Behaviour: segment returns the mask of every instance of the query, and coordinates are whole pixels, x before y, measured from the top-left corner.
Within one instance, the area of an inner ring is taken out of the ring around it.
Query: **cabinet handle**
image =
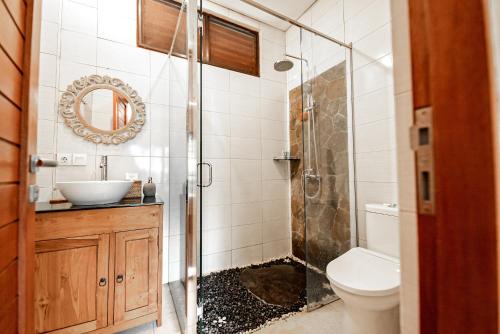
[[[123,275],[121,274],[117,276],[116,281],[118,283],[122,283],[123,281]]]
[[[100,278],[99,282],[99,286],[104,287],[102,286],[106,286],[107,281],[106,278]]]

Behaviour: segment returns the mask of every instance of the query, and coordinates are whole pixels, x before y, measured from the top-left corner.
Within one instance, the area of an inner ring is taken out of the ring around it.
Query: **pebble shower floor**
[[[260,328],[273,321],[303,310],[307,303],[306,280],[306,267],[302,264],[289,258],[275,260],[261,264],[242,268],[235,268],[213,273],[203,277],[198,287],[199,302],[203,301],[203,320],[198,322],[198,333],[209,334],[229,334],[248,333]],[[252,289],[256,294],[252,293],[246,286],[249,282],[244,282],[243,277],[247,277],[259,286]],[[277,301],[285,290],[289,292],[283,303],[268,303],[263,299]],[[321,275],[325,281],[324,275],[315,273],[312,275]],[[261,295],[264,299],[257,297]]]

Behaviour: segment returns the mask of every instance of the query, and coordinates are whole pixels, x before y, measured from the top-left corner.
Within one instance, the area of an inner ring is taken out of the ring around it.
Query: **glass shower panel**
[[[349,153],[348,104],[347,92],[348,88],[346,55],[347,49],[317,35],[301,30],[302,76],[302,102],[301,115],[303,160],[301,175],[303,194],[305,229],[304,233],[305,243],[305,257],[307,265],[307,273],[306,277],[308,310],[310,310],[330,302],[337,298],[331,289],[326,274],[326,268],[329,262],[351,249],[351,234],[349,174]]]
[[[170,82],[171,101],[177,101],[184,95],[186,103],[184,107],[171,106],[170,122],[171,126],[170,142],[171,146],[170,159],[171,171],[180,177],[171,177],[173,181],[183,180],[184,182],[170,183],[170,231],[168,244],[169,248],[169,285],[182,333],[196,333],[197,317],[197,280],[198,268],[197,261],[198,227],[200,223],[199,206],[201,190],[199,186],[198,171],[201,159],[201,144],[200,137],[201,129],[199,99],[199,83],[197,57],[198,43],[197,39],[198,25],[197,0],[185,0],[181,8],[178,27],[179,31],[184,30],[185,34],[178,33],[174,42],[186,46],[186,59],[171,57],[171,70],[170,75],[174,78]],[[176,77],[182,80],[175,81]]]

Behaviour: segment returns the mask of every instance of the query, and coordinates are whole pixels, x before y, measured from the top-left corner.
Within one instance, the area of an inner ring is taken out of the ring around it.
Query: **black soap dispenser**
[[[154,182],[153,184],[152,177],[149,177],[148,182],[144,184],[143,189],[143,193],[145,197],[154,197],[156,194],[156,186]]]

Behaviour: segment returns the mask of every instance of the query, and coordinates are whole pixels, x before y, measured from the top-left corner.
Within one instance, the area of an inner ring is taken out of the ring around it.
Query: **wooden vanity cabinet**
[[[35,316],[35,324],[37,333],[45,333],[65,328],[75,333],[83,333],[105,327],[107,326],[108,284],[109,234],[82,237],[41,241],[36,242],[35,255],[35,289],[36,293]]]
[[[151,205],[147,206],[37,213],[35,227],[35,321],[36,333],[66,334],[93,333],[113,333],[156,320],[160,327],[162,298],[161,288],[162,216],[162,205]]]

